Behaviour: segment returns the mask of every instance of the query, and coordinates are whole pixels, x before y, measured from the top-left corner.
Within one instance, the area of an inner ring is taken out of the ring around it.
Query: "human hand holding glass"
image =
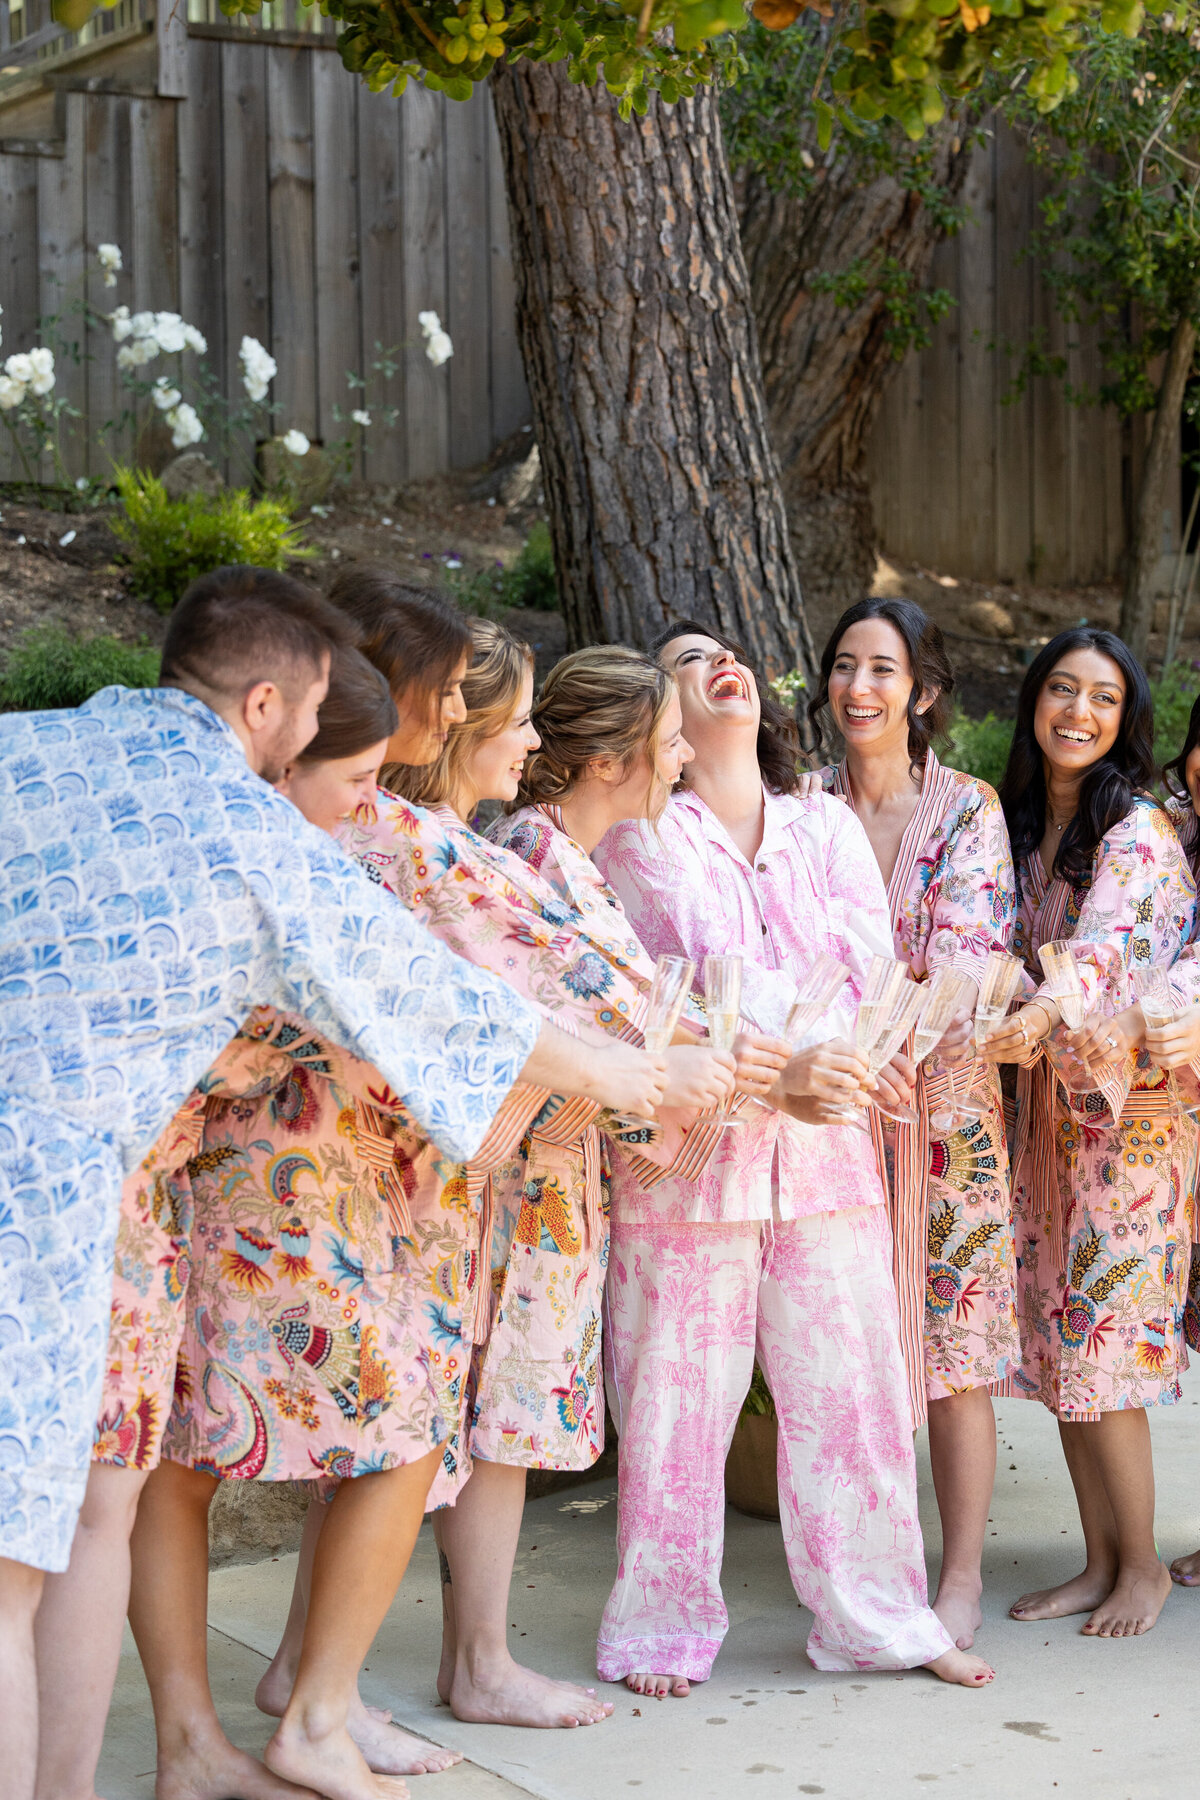
[[[974,1009],[974,1036],[977,1055],[971,1062],[968,1089],[974,1084],[980,1052],[984,1050],[989,1035],[1003,1019],[1023,977],[1023,966],[1018,959],[1002,951],[991,951],[981,966]],[[948,1105],[931,1116],[931,1123],[937,1130],[953,1131],[980,1120],[981,1114],[978,1108],[959,1099],[955,1071],[948,1069]]]
[[[663,1055],[672,1043],[683,1007],[691,987],[695,964],[689,959],[664,955],[657,958],[643,1029],[644,1047],[653,1055]],[[611,1122],[616,1130],[655,1130],[658,1123],[656,1119],[627,1114],[614,1116]]]
[[[706,1013],[709,1041],[715,1049],[731,1052],[739,1023],[744,959],[739,955],[713,955],[704,957],[703,969]],[[724,1110],[709,1121],[729,1126],[741,1126],[745,1121],[736,1115]]]
[[[1176,1011],[1166,970],[1159,965],[1136,969],[1132,970],[1132,981],[1147,1029],[1151,1030],[1169,1025],[1175,1020]],[[1173,1070],[1168,1070],[1168,1090],[1174,1104],[1183,1112],[1196,1113],[1197,1106],[1188,1106],[1181,1092]]]

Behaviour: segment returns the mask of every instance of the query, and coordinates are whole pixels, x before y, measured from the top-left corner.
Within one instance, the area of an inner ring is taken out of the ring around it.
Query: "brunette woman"
[[[988,1385],[1004,1377],[1018,1356],[1012,1216],[1001,1092],[996,1072],[982,1064],[971,1103],[979,1118],[960,1129],[938,1132],[929,1119],[946,1105],[945,1065],[936,1058],[917,1078],[917,1125],[890,1123],[874,1112],[881,1167],[887,1170],[900,1316],[914,1425],[928,1417],[931,1465],[942,1525],[942,1565],[934,1608],[960,1648],[969,1648],[981,1620],[982,1552],[995,1475],[996,1433]],[[1008,949],[1016,910],[1015,882],[1008,835],[998,797],[985,782],[941,766],[932,745],[945,731],[954,682],[940,631],[916,605],[904,599],[871,599],[849,608],[837,623],[822,656],[819,687],[808,712],[815,723],[828,711],[846,746],[845,759],[820,773],[826,788],[847,802],[863,825],[886,885],[896,956],[908,963],[919,981],[948,966],[975,978],[990,951]]]
[[[727,1626],[719,1579],[723,1543],[725,1458],[757,1356],[779,1413],[779,1501],[795,1593],[816,1615],[807,1650],[817,1668],[855,1670],[927,1666],[943,1679],[975,1688],[993,1679],[989,1665],[959,1650],[927,1601],[911,1430],[891,1268],[891,1236],[872,1138],[808,1102],[799,1108],[776,1088],[773,1107],[732,1132],[701,1179],[668,1183],[650,1196],[628,1172],[615,1171],[607,1344],[611,1384],[621,1409],[617,1577],[600,1626],[599,1671],[644,1693],[687,1695],[690,1681],[707,1679]],[[653,832],[620,824],[599,843],[595,858],[651,953],[740,955],[744,961],[743,1012],[761,1024],[781,1016],[819,950],[848,964],[856,997],[869,955],[893,953],[884,887],[864,831],[845,806],[797,794],[795,726],[737,648],[702,624],[684,620],[658,641],[658,659],[679,685],[684,731],[695,755]],[[863,1063],[842,1048],[809,1051],[807,1089],[836,1104],[861,1085]],[[822,1128],[799,1130],[787,1113],[809,1118]],[[534,714],[548,756],[549,720]]]
[[[1071,1100],[1045,1055],[1020,1075],[1014,1182],[1022,1361],[1010,1386],[1054,1411],[1080,1511],[1087,1559],[1081,1575],[1016,1601],[1011,1616],[1027,1622],[1085,1612],[1085,1634],[1135,1636],[1153,1626],[1171,1585],[1154,1540],[1154,1486],[1148,1408],[1178,1401],[1196,1150],[1196,1122],[1173,1104],[1162,1072],[1140,1057],[1125,1108],[1115,1120],[1098,1093]],[[1029,1061],[1061,1020],[1037,957],[1044,943],[1071,938],[1091,1014],[1069,1042],[1093,1064],[1122,1063],[1136,1044],[1122,993],[1126,972],[1158,962],[1169,967],[1192,934],[1195,887],[1172,823],[1153,796],[1152,703],[1145,673],[1121,641],[1108,631],[1080,627],[1058,634],[1034,660],[1021,687],[1012,750],[1000,792],[1018,871],[1019,911],[1014,943],[1037,990],[1031,1000],[992,1033],[986,1050],[995,1060]]]

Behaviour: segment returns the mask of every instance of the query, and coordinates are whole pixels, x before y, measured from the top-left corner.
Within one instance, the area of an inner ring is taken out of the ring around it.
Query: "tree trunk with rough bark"
[[[1184,398],[1196,351],[1197,331],[1189,316],[1176,321],[1169,345],[1136,504],[1133,537],[1129,550],[1119,632],[1135,656],[1144,662],[1152,623],[1156,589],[1154,579],[1162,547],[1162,524],[1166,501],[1168,479],[1178,479],[1180,423]]]
[[[671,618],[695,615],[738,637],[773,676],[797,666],[812,676],[812,655],[761,387],[757,334],[715,97],[711,90],[669,108],[652,99],[647,115],[623,123],[607,90],[570,84],[561,66],[517,62],[491,78],[505,165],[517,283],[517,329],[532,399],[567,631],[572,645],[619,640],[644,647]]]
[[[927,206],[890,175],[867,180],[850,151],[823,156],[814,135],[810,149],[818,165],[816,181],[804,197],[771,191],[761,175],[745,169],[735,175],[743,247],[751,281],[772,440],[779,459],[800,579],[809,606],[833,612],[868,594],[875,567],[875,533],[869,494],[862,467],[869,434],[888,383],[899,366],[886,336],[888,319],[880,286],[870,280],[862,297],[850,306],[811,286],[814,274],[837,274],[859,263],[868,274],[889,259],[924,289],[942,228]],[[948,126],[942,128],[931,173],[950,201],[958,200],[972,153]]]

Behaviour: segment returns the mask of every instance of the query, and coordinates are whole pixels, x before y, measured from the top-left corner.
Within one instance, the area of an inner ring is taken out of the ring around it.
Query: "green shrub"
[[[1177,660],[1166,668],[1158,678],[1151,683],[1155,712],[1155,755],[1161,763],[1171,760],[1178,754],[1185,740],[1190,713],[1200,687],[1200,678],[1190,665]]]
[[[214,496],[195,494],[172,500],[156,478],[119,466],[114,477],[125,516],[113,526],[117,536],[129,547],[131,588],[165,613],[170,610],[193,579],[225,564],[243,564],[282,570],[290,561],[313,554],[280,501],[268,498],[253,501],[245,490],[230,490]]]
[[[456,598],[465,610],[487,617],[500,609],[522,609],[549,612],[559,612],[560,604],[549,527],[540,521],[534,524],[516,559],[508,568],[498,567],[482,571],[452,584]]]
[[[1007,760],[1013,732],[1013,721],[998,719],[991,711],[982,719],[972,719],[956,708],[951,720],[949,733],[950,741],[942,758],[949,766],[967,772],[998,788]]]
[[[12,711],[53,710],[78,706],[100,689],[113,684],[136,688],[153,686],[158,680],[161,654],[143,639],[138,645],[127,644],[110,635],[72,638],[61,625],[48,624],[28,630],[10,653],[0,680],[0,707]]]

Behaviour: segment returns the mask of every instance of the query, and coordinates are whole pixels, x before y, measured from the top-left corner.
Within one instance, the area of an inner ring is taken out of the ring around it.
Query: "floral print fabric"
[[[1193,1221],[1197,1127],[1194,1119],[1172,1107],[1164,1075],[1140,1052],[1123,1115],[1115,1121],[1097,1094],[1069,1103],[1045,1056],[1019,1076],[1014,1189],[1022,1359],[1009,1390],[1041,1401],[1063,1419],[1090,1419],[1103,1412],[1173,1402],[1180,1396],[1179,1373],[1186,1364],[1183,1321]],[[1099,845],[1089,887],[1047,880],[1036,855],[1021,868],[1022,898],[1015,943],[1034,979],[1041,975],[1036,953],[1043,942],[1066,935],[1075,939],[1090,1000],[1097,1004],[1121,972],[1138,965],[1173,962],[1193,926],[1194,886],[1175,833],[1162,809],[1141,799]]]

